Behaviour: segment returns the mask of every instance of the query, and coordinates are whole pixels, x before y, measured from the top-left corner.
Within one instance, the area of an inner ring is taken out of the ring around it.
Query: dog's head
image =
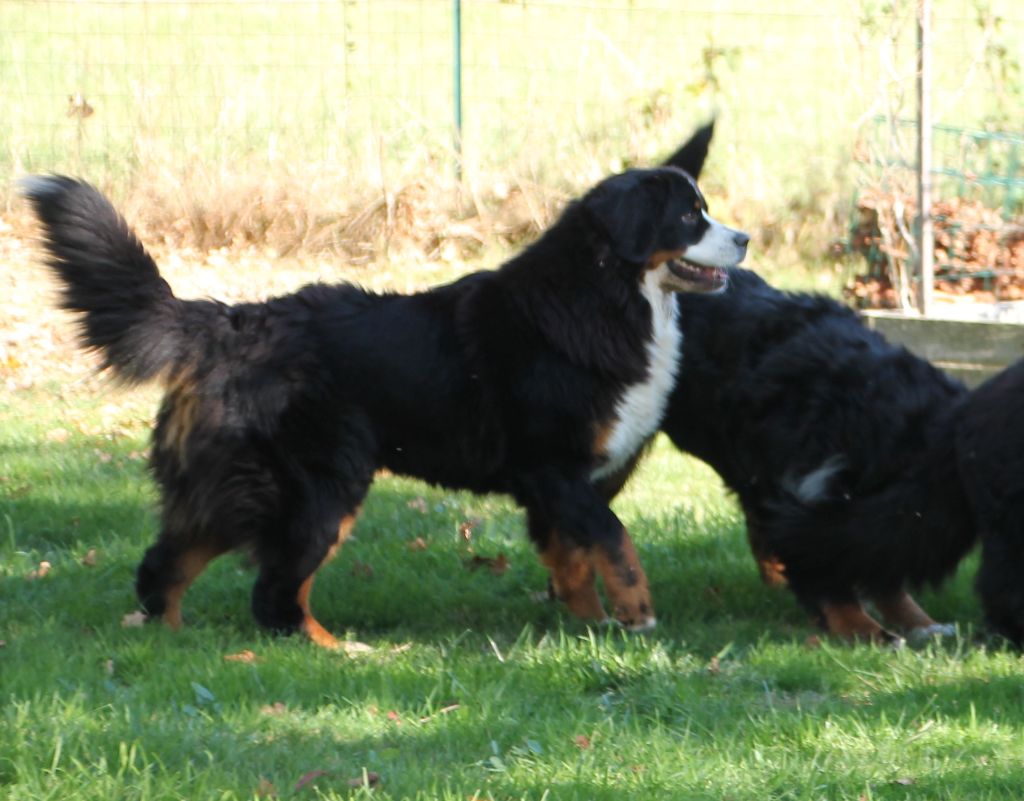
[[[582,203],[606,234],[609,247],[627,269],[643,272],[653,270],[658,272],[658,282],[665,291],[704,293],[721,290],[726,284],[725,269],[739,264],[745,256],[749,235],[719,223],[709,216],[706,202],[695,181],[687,172],[675,166],[664,166],[652,169],[635,169],[606,179],[585,196]]]

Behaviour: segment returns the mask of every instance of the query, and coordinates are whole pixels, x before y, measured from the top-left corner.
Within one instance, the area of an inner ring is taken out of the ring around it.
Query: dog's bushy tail
[[[759,522],[759,532],[769,548],[785,565],[792,583],[817,595],[827,595],[830,584],[859,585],[862,589],[898,587],[907,582],[912,585],[937,584],[949,575],[976,539],[966,497],[959,484],[950,440],[930,450],[902,475],[893,475],[887,484],[870,489],[862,488],[850,495],[809,502],[794,492],[773,504],[772,513]]]
[[[29,200],[43,227],[43,241],[49,265],[62,283],[62,307],[79,315],[82,345],[101,353],[104,366],[125,382],[138,383],[159,377],[170,378],[187,355],[190,328],[194,330],[195,318],[208,303],[178,300],[160,274],[156,264],[110,202],[91,185],[68,177],[54,175],[23,178],[19,188]]]

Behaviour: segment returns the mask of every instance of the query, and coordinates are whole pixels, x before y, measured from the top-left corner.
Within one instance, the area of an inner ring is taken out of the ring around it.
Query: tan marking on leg
[[[223,550],[206,545],[196,547],[181,554],[175,565],[178,580],[165,591],[165,610],[162,617],[165,624],[174,631],[179,630],[182,625],[181,603],[184,595],[189,587],[205,568],[211,560],[223,553]]]
[[[594,550],[594,563],[601,577],[616,620],[630,630],[646,630],[654,627],[656,622],[647,579],[628,532],[623,527],[619,541],[612,550],[598,545]]]
[[[585,550],[563,542],[558,532],[553,530],[550,534],[548,547],[539,554],[542,562],[549,570],[553,589],[556,597],[566,605],[572,613],[583,619],[603,621],[607,618],[596,589],[594,568]]]
[[[880,624],[867,614],[859,603],[851,602],[836,604],[826,602],[821,604],[821,610],[828,632],[848,640],[863,640],[884,643],[899,642],[899,638],[886,631]]]
[[[769,586],[784,587],[789,583],[785,573],[785,564],[766,547],[756,525],[748,520],[747,529],[748,542],[763,582]]]
[[[297,594],[296,600],[302,611],[304,619],[299,629],[317,646],[333,650],[339,647],[337,639],[318,622],[313,616],[310,608],[309,597],[315,576],[314,572],[301,585]]]
[[[788,584],[788,580],[785,574],[785,566],[778,558],[773,556],[761,557],[755,554],[756,563],[763,582],[767,585],[775,587],[784,587]]]
[[[321,566],[334,558],[341,547],[351,534],[362,507],[357,507],[355,511],[341,520],[338,529],[336,542],[331,546],[321,564]]]
[[[904,591],[890,596],[877,596],[872,599],[875,605],[887,624],[908,631],[915,629],[931,627],[938,625],[914,600],[909,594]]]
[[[303,614],[303,621],[300,625],[301,631],[307,635],[312,642],[318,646],[330,649],[336,649],[340,647],[338,640],[316,620],[311,611],[309,598],[316,572],[315,570],[301,585],[297,594],[296,600]],[[343,518],[339,524],[335,543],[330,547],[317,569],[333,559],[337,552],[350,535],[361,510],[360,505],[353,513]]]

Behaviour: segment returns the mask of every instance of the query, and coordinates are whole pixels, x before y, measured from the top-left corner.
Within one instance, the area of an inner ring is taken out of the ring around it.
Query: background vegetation
[[[456,181],[452,132],[450,3],[439,0],[315,2],[53,2],[0,2],[0,332],[0,798],[80,801],[255,798],[843,800],[1018,799],[1024,782],[1024,660],[982,635],[970,559],[946,588],[920,596],[930,612],[961,625],[959,638],[904,652],[821,641],[788,594],[762,587],[747,550],[741,515],[712,472],[661,443],[616,505],[650,573],[661,626],[650,638],[589,630],[533,597],[545,580],[516,510],[505,501],[441,492],[395,477],[378,480],[353,539],[318,579],[313,602],[323,622],[350,641],[346,654],[330,654],[258,631],[247,609],[252,573],[231,557],[217,561],[187,596],[184,632],[134,626],[133,570],[156,530],[155,496],[144,467],[155,392],[120,390],[93,374],[94,360],[78,351],[33,253],[28,224],[7,180],[29,171],[68,170],[102,184],[139,228],[178,293],[235,300],[288,291],[312,279],[352,279],[376,288],[413,289],[496,261],[540,230],[568,197],[611,170],[656,161],[713,113],[720,120],[704,184],[716,215],[755,233],[751,263],[781,285],[834,289],[848,270],[831,245],[843,239],[875,117],[909,114],[913,75],[911,2],[720,2],[713,13],[697,1],[464,2],[465,123],[461,182]],[[1023,21],[1010,0],[936,0],[937,108],[941,122],[974,126],[1019,126]]]
[[[830,244],[845,238],[853,195],[877,132],[876,118],[913,115],[915,2],[789,0],[785,3],[724,0],[711,9],[696,0],[481,0],[462,4],[462,183],[455,182],[452,4],[446,0],[304,2],[7,2],[0,10],[0,94],[6,114],[0,133],[0,175],[45,170],[75,171],[103,185],[156,239],[201,248],[256,244],[281,251],[330,252],[350,261],[472,259],[532,237],[571,194],[625,165],[654,163],[711,115],[720,121],[706,181],[717,214],[754,232],[757,252],[774,264],[832,266]],[[1024,89],[1021,72],[1024,19],[1012,0],[935,0],[935,121],[965,126],[1019,126]],[[887,150],[907,148],[904,137],[882,143]]]

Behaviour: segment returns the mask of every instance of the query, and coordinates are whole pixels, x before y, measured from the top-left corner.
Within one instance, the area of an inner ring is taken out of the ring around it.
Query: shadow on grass
[[[352,631],[358,636],[431,641],[469,630],[487,631],[504,640],[515,636],[526,623],[549,629],[559,624],[585,630],[554,603],[536,601],[548,578],[527,538],[522,513],[507,499],[441,491],[407,479],[383,478],[375,482],[353,536],[334,561],[318,573],[312,603],[319,619],[334,632]],[[31,605],[52,603],[54,615],[97,582],[105,582],[104,593],[90,595],[90,605],[114,597],[119,608],[96,613],[99,619],[111,620],[133,609],[134,568],[157,532],[157,495],[143,462],[116,448],[99,459],[94,449],[71,443],[45,443],[38,448],[4,446],[0,458],[23,466],[0,490],[6,494],[0,525],[0,550],[20,559],[24,572],[46,558],[69,580],[64,591],[28,594]],[[727,515],[696,520],[686,512],[673,511],[667,498],[666,511],[655,517],[622,515],[635,540],[649,575],[660,625],[658,633],[714,653],[728,642],[754,643],[766,634],[781,642],[815,633],[789,593],[761,586],[748,551],[741,520]],[[218,621],[250,631],[249,595],[255,576],[237,556],[218,559],[191,589],[185,600],[186,619],[200,624]],[[965,619],[975,614],[976,603],[962,576],[945,592],[925,596],[926,604],[945,619]],[[92,548],[101,551],[100,568],[81,563],[81,555]],[[488,561],[501,559],[505,569],[492,569]]]

